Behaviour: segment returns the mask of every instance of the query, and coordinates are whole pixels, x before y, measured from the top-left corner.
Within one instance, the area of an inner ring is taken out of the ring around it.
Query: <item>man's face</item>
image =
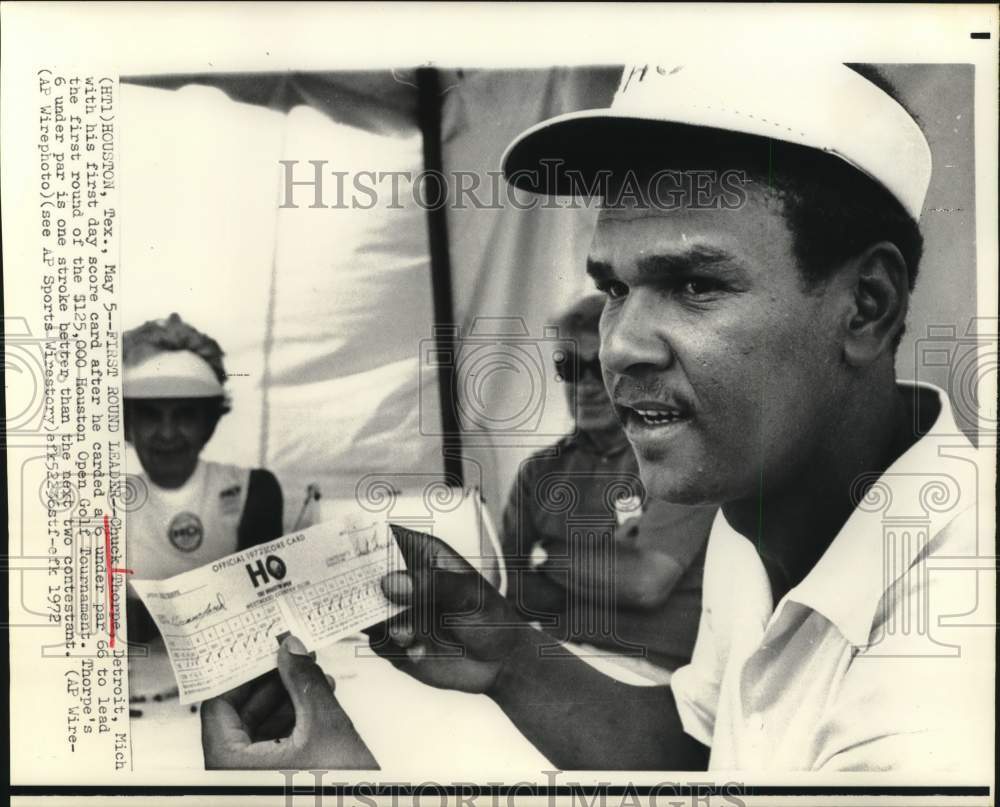
[[[200,453],[210,437],[215,426],[215,415],[213,405],[205,399],[179,399],[130,399],[127,411],[129,437],[147,474],[154,483],[165,488],[177,488],[184,484],[194,471]]]
[[[794,475],[837,410],[837,385],[842,381],[838,336],[847,311],[830,283],[813,292],[804,290],[792,249],[792,237],[777,205],[752,195],[741,210],[606,210],[600,215],[587,268],[608,297],[601,323],[601,357],[606,384],[638,458],[643,481],[652,494],[675,502],[719,504],[752,497]]]
[[[597,362],[600,348],[600,337],[597,332],[577,334],[574,338],[576,344],[577,362],[577,377],[575,383],[565,383],[568,406],[574,415],[577,428],[584,432],[605,432],[612,429],[620,429],[620,425],[610,400]]]

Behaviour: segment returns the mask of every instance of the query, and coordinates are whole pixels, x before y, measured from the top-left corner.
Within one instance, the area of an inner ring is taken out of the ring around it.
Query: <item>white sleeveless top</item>
[[[133,572],[132,579],[163,579],[195,568],[235,552],[238,547],[238,528],[246,500],[250,471],[236,466],[199,460],[193,474],[180,489],[166,489],[156,486],[144,472],[136,475],[135,509],[126,514],[126,564]]]

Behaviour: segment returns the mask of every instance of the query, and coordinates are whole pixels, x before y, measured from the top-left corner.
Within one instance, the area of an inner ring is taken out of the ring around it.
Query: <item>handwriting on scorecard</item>
[[[161,581],[131,581],[162,633],[177,681],[182,704],[216,696],[275,667],[280,639],[288,631],[298,636],[311,651],[384,620],[403,610],[385,598],[379,581],[387,572],[406,569],[388,524],[367,514],[340,518],[225,557],[201,567]]]

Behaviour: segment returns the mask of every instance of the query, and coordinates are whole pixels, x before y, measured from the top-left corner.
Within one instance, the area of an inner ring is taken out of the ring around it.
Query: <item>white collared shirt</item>
[[[924,384],[916,386],[925,405],[937,395],[941,410],[931,429],[877,478],[813,570],[773,608],[768,576],[752,542],[734,531],[719,512],[710,534],[705,569],[702,616],[692,662],[674,673],[671,683],[685,731],[711,749],[711,770],[905,770],[989,773],[993,765],[994,665],[994,578],[983,558],[993,554],[993,534],[978,524],[976,503],[979,475],[993,468],[957,429],[945,392]]]

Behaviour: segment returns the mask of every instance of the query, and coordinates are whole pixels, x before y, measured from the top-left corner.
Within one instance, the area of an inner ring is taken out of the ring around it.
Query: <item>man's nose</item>
[[[633,373],[641,369],[666,369],[673,361],[673,353],[667,337],[662,307],[653,296],[640,291],[631,293],[621,306],[612,311],[606,311],[601,323],[601,341],[600,358],[603,368],[608,372],[619,375]]]

